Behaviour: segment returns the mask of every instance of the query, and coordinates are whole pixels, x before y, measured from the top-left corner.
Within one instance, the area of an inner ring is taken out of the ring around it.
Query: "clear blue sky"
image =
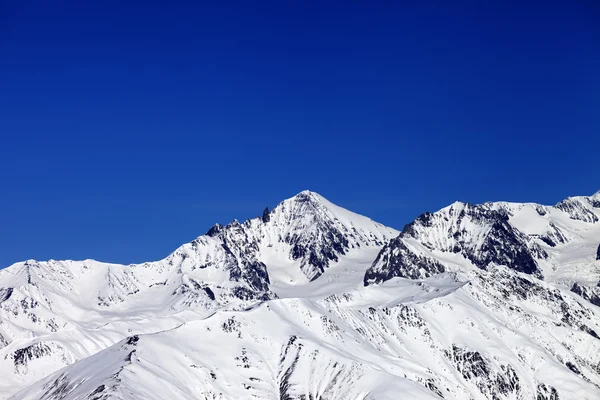
[[[511,6],[504,1],[470,2],[452,6],[351,2],[215,2],[210,6],[201,2],[55,1],[8,0],[0,8],[0,267],[25,259],[94,259],[126,263],[157,259],[209,229],[210,225],[259,215],[263,209],[308,188],[339,204],[398,229],[425,210],[433,211],[456,200],[479,202],[491,200],[532,201],[552,204],[569,195],[591,194],[600,188],[600,8],[593,1]]]

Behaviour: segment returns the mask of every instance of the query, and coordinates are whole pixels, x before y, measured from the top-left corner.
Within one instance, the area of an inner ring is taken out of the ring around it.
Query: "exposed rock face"
[[[402,239],[402,235],[400,235],[385,246],[378,255],[372,266],[366,273],[364,279],[365,286],[370,284],[381,283],[394,277],[399,277],[411,279],[419,279],[428,277],[445,271],[445,267],[435,259],[421,255],[410,249]]]
[[[462,375],[465,380],[473,382],[478,387],[479,391],[487,397],[493,399],[499,399],[509,395],[519,393],[520,389],[520,381],[513,367],[506,364],[500,365],[500,370],[495,370],[491,363],[487,360],[477,351],[472,351],[453,345],[451,351],[446,351],[446,355],[451,361],[455,367]]]
[[[54,342],[37,342],[25,347],[18,348],[11,353],[6,355],[4,359],[12,359],[15,374],[20,375],[25,375],[29,373],[30,369],[30,364],[39,361],[43,363],[45,359],[59,359],[63,366],[71,363],[71,362],[62,345]]]
[[[268,207],[263,211],[262,220],[265,224],[266,223],[270,221],[269,211]]]
[[[597,286],[593,287],[587,286],[582,286],[575,282],[571,288],[571,292],[575,293],[579,295],[583,298],[596,306],[600,307],[600,281]]]
[[[300,262],[301,269],[308,278],[313,280],[319,277],[332,262],[336,262],[350,250],[362,247],[380,247],[398,233],[368,219],[339,208],[313,192],[304,191],[293,198],[283,202],[274,209],[271,214],[271,223],[275,226],[284,226],[285,233],[277,239],[290,246],[290,257]]]
[[[229,279],[236,282],[245,282],[248,288],[251,292],[266,293],[269,291],[269,277],[265,264],[258,260],[258,255],[259,247],[257,239],[250,234],[247,229],[236,221],[234,221],[223,228],[213,237],[221,241],[220,245],[224,253],[225,268],[229,271]]]
[[[38,343],[24,348],[18,349],[14,352],[13,360],[15,367],[26,366],[30,360],[39,358],[52,352],[51,351],[50,347],[42,343]]]
[[[399,237],[387,245],[366,275],[365,284],[385,281],[395,276],[415,279],[427,276],[425,270],[430,269],[430,273],[440,270],[430,262],[423,264],[428,258],[436,258],[434,254],[439,252],[459,255],[470,261],[475,267],[485,270],[494,265],[506,266],[512,270],[542,278],[540,263],[549,258],[547,249],[565,245],[578,238],[578,229],[592,229],[599,219],[600,192],[591,197],[570,197],[558,203],[555,207],[544,206],[537,204],[501,203],[488,203],[476,205],[457,202],[435,213],[426,212],[405,227]],[[566,215],[572,220],[590,227],[571,229],[565,226],[559,214]],[[537,219],[534,231],[526,221]],[[423,272],[415,273],[415,265],[419,265]],[[600,245],[596,252],[596,260],[600,259]],[[401,258],[390,257],[391,254],[402,254]],[[384,266],[385,262],[389,262],[389,267]],[[394,246],[399,248],[394,252]],[[413,255],[407,256],[410,251]],[[399,267],[402,262],[405,266]]]
[[[469,260],[476,267],[485,270],[491,265],[504,265],[515,271],[541,276],[537,260],[547,258],[547,253],[529,237],[521,232],[509,222],[510,216],[506,210],[494,208],[494,204],[473,205],[461,203],[456,203],[435,213],[424,213],[405,227],[401,234],[384,248],[365,276],[365,284],[382,282],[395,276],[416,279],[445,271],[444,267],[430,257],[420,254],[414,245],[407,244],[415,242],[419,244],[422,252],[433,251],[458,254]]]
[[[596,214],[591,211],[587,205],[590,205],[596,208],[597,202],[591,198],[576,198],[570,197],[555,205],[555,208],[565,212],[569,215],[571,219],[591,223],[597,223],[599,219]]]
[[[560,397],[557,391],[554,387],[545,385],[546,384],[541,383],[539,385],[538,383],[537,391],[536,400],[560,400]]]
[[[262,269],[257,260],[259,248],[266,245],[270,247],[276,246],[289,255],[290,260],[298,261],[302,271],[311,281],[317,278],[334,262],[338,262],[340,256],[346,255],[348,251],[362,247],[381,247],[399,232],[333,205],[316,193],[305,191],[279,204],[270,212],[267,207],[260,219],[249,220],[241,224],[235,221],[225,226],[215,225],[207,232],[207,236],[223,240],[227,249],[242,255],[241,259],[246,260],[246,264]],[[260,276],[268,284],[268,278],[262,270],[257,273],[257,279],[252,279],[255,286],[258,282]]]
[[[1,303],[7,300],[11,297],[13,290],[13,288],[9,287],[7,288],[0,288],[0,303]]]
[[[555,247],[559,244],[564,244],[568,242],[569,238],[565,235],[561,229],[552,222],[549,222],[548,227],[546,234],[539,235],[539,238],[545,243],[551,247]]]

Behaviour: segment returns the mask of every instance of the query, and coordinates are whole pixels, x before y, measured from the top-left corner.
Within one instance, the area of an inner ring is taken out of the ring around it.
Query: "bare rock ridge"
[[[587,286],[581,285],[575,282],[571,288],[572,292],[577,294],[589,302],[599,307],[600,307],[600,280],[596,286]]]
[[[438,252],[459,254],[468,260],[474,266],[483,270],[494,265],[503,265],[515,271],[533,275],[543,280],[543,274],[539,264],[549,259],[548,250],[560,244],[567,244],[570,239],[555,222],[554,214],[557,214],[557,221],[566,217],[581,222],[590,227],[596,224],[600,210],[600,203],[593,197],[571,197],[557,204],[554,208],[533,204],[489,203],[475,205],[457,202],[435,213],[424,213],[404,228],[400,235],[385,246],[365,276],[364,285],[383,282],[393,277],[416,278],[424,278],[445,270],[429,253]],[[546,229],[539,233],[533,233],[527,228],[522,230],[510,220],[520,221],[519,213],[535,210],[537,215],[530,212],[532,219],[540,220]],[[600,245],[595,257],[600,258]]]

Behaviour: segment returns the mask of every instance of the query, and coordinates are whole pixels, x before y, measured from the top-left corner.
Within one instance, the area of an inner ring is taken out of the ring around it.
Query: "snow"
[[[380,248],[370,248],[366,249],[358,249],[350,255],[340,256],[340,261],[335,263],[327,269],[319,279],[310,281],[295,268],[290,268],[290,265],[271,263],[269,258],[264,259],[267,265],[276,265],[276,267],[270,270],[276,272],[272,275],[270,271],[271,283],[271,289],[277,294],[279,298],[323,298],[330,295],[339,294],[362,288],[363,284],[363,277],[366,271],[371,265],[377,254]],[[295,271],[295,278],[289,279],[290,271]]]
[[[380,284],[365,286],[363,279],[385,244],[400,233],[335,205],[314,192],[305,191],[277,205],[266,222],[260,218],[230,224],[180,247],[162,261],[127,266],[88,261],[24,261],[0,272],[0,399],[199,399],[277,398],[396,399],[399,393],[410,399],[519,399],[538,398],[541,386],[557,389],[561,399],[600,399],[600,340],[590,332],[600,333],[600,309],[569,290],[574,282],[592,287],[600,281],[600,262],[594,259],[600,240],[600,223],[585,222],[560,209],[529,203],[488,203],[479,207],[458,202],[433,214],[430,225],[417,226],[415,235],[401,239],[411,252],[439,261],[447,271],[422,279],[391,278]],[[453,252],[458,231],[464,251],[479,252],[492,229],[488,221],[464,215],[463,210],[504,210],[541,267],[544,280],[500,265],[476,266],[463,252]],[[577,198],[577,213],[600,215],[586,197]],[[566,242],[550,246],[539,238],[556,232],[563,232]],[[330,254],[312,264],[309,256],[314,249],[316,255]],[[261,264],[266,267],[269,282],[260,272]]]

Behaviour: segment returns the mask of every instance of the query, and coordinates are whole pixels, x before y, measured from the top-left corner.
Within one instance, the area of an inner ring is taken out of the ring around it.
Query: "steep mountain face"
[[[499,265],[543,279],[545,274],[553,275],[549,268],[555,270],[558,263],[568,256],[570,248],[594,245],[598,238],[597,234],[599,230],[596,223],[600,214],[600,195],[588,197],[572,197],[560,202],[554,208],[533,204],[509,203],[490,203],[475,205],[458,202],[435,213],[424,213],[405,227],[398,237],[385,246],[365,276],[365,284],[378,283],[396,277],[416,278],[429,276],[443,271],[436,259],[440,257],[461,259],[461,264],[467,263],[484,271],[491,266]]]
[[[595,287],[584,286],[577,284],[579,283],[574,283],[571,289],[571,292],[576,293],[584,299],[597,306],[600,307],[600,281]]]
[[[426,277],[444,271],[444,267],[436,260],[422,254],[415,248],[416,244],[428,251],[435,251],[460,255],[477,268],[484,269],[493,264],[507,266],[516,271],[541,277],[537,260],[548,258],[547,253],[537,244],[511,224],[509,211],[492,203],[480,205],[472,205],[458,202],[435,213],[425,213],[406,226],[400,235],[384,249],[365,277],[365,284],[382,282],[395,276],[410,278]]]
[[[216,226],[161,261],[127,266],[86,261],[23,262],[0,272],[0,398],[23,399],[233,399],[237,398],[324,399],[397,399],[399,392],[411,399],[596,399],[600,397],[600,262],[597,257],[600,240],[600,193],[589,197],[572,197],[552,207],[518,203],[454,204],[437,212],[423,214],[399,232],[334,205],[316,193],[305,191],[248,221]]]
[[[338,262],[340,257],[360,248],[380,248],[386,242],[398,234],[394,229],[388,228],[369,219],[341,208],[331,203],[316,193],[304,191],[293,198],[282,202],[269,214],[267,220],[254,219],[246,222],[243,227],[252,232],[256,241],[268,247],[261,253],[284,253],[276,257],[296,261],[304,275],[310,280],[314,280],[323,274],[332,263]]]
[[[405,236],[404,232],[397,237],[389,242],[378,255],[370,269],[365,274],[364,280],[365,286],[375,283],[381,283],[395,277],[399,277],[411,279],[416,279],[425,278],[445,271],[445,266],[434,258],[421,254],[413,249],[411,245],[404,241]]]
[[[556,208],[568,214],[571,219],[591,223],[596,223],[599,221],[598,216],[594,212],[590,210],[590,207],[598,208],[600,203],[593,197],[571,197],[562,201],[555,205]]]

